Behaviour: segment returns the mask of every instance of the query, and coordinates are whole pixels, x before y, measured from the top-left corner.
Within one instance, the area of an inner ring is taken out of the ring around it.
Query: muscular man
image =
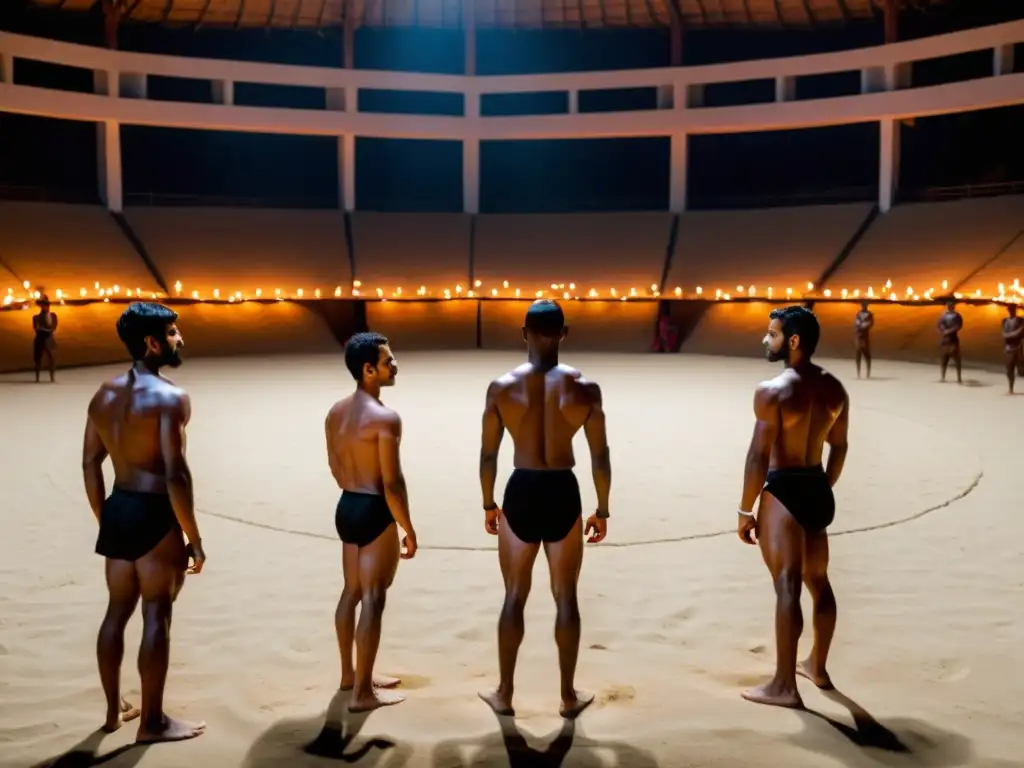
[[[373,676],[373,669],[380,641],[386,594],[394,579],[400,558],[411,559],[417,550],[417,539],[410,517],[407,490],[399,459],[402,424],[399,415],[380,402],[381,387],[393,386],[399,369],[386,338],[376,333],[359,333],[350,338],[345,349],[345,364],[356,382],[355,392],[332,406],[325,423],[329,467],[342,493],[336,509],[335,524],[342,546],[344,585],[335,616],[341,659],[341,690],[354,689],[348,709],[357,713],[400,703],[405,696],[376,689],[394,687],[400,680]],[[396,522],[406,533],[400,545]],[[358,627],[355,620],[356,607],[361,604]],[[357,654],[353,665],[353,643]]]
[[[50,311],[50,303],[47,297],[43,296],[37,303],[41,310],[32,319],[34,333],[33,348],[33,356],[35,368],[35,381],[39,382],[43,359],[47,360],[50,379],[51,382],[55,381],[55,359],[56,343],[54,335],[58,325],[58,319],[56,314]]]
[[[785,361],[783,373],[758,385],[754,399],[756,425],[746,461],[742,496],[738,510],[738,533],[744,543],[758,544],[774,583],[777,598],[775,623],[777,655],[775,676],[769,683],[742,693],[743,698],[757,703],[791,707],[803,706],[795,683],[798,672],[824,690],[831,687],[826,662],[836,623],[836,602],[827,574],[829,551],[826,530],[834,518],[835,507],[832,489],[841,473],[847,452],[849,401],[842,384],[834,377],[810,361],[820,336],[820,326],[814,314],[801,306],[773,310],[764,343],[769,362]],[[814,644],[809,658],[797,666],[797,645],[803,626],[800,598],[802,582],[808,589],[813,601]],[[827,467],[822,467],[823,444],[830,443]],[[760,495],[757,516],[751,510]]]
[[[479,693],[498,715],[513,715],[513,680],[518,651],[524,635],[524,608],[531,587],[533,566],[542,544],[549,565],[551,586],[556,605],[555,633],[561,678],[561,716],[575,719],[593,700],[593,694],[575,690],[574,682],[581,630],[576,588],[582,563],[584,530],[580,489],[574,473],[573,436],[583,427],[590,449],[593,475],[599,507],[585,522],[590,544],[602,541],[607,533],[611,471],[601,393],[598,385],[583,378],[580,372],[559,363],[559,345],[567,332],[561,307],[551,300],[538,300],[527,310],[523,332],[529,361],[490,383],[483,416],[480,473],[486,532],[499,537],[499,560],[505,587],[505,599],[498,626],[500,681],[497,690]],[[493,499],[499,447],[506,428],[514,443],[514,471],[507,483],[501,508]]]
[[[169,631],[173,604],[182,587],[186,573],[199,574],[206,560],[194,512],[192,478],[185,456],[185,428],[191,413],[190,396],[159,373],[162,367],[178,368],[183,341],[176,325],[177,313],[157,303],[132,303],[117,323],[118,334],[134,361],[128,372],[102,385],[89,404],[83,451],[83,472],[87,497],[100,526],[95,551],[105,557],[109,605],[98,636],[97,651],[100,675],[108,707],[104,729],[111,732],[141,714],[120,697],[120,668],[124,651],[124,630],[141,597],[144,626],[138,662],[142,686],[141,718],[137,738],[139,742],[172,741],[192,738],[204,733],[205,724],[180,721],[168,717],[163,711],[163,696],[169,661]],[[114,488],[106,499],[102,463],[109,455],[114,469]]]
[[[1009,387],[1009,393],[1013,394],[1016,375],[1024,376],[1024,318],[1018,317],[1016,304],[1007,304],[1008,317],[1002,321],[1002,329],[1006,355],[1006,371]]]
[[[956,301],[949,301],[946,306],[946,310],[940,317],[937,326],[940,337],[941,361],[941,381],[945,382],[947,368],[951,358],[956,368],[958,384],[962,384],[962,368],[959,336],[959,332],[963,327],[963,318],[956,310]]]
[[[866,376],[870,379],[871,370],[870,331],[874,324],[874,315],[869,309],[869,305],[866,301],[861,303],[861,307],[855,318],[855,356],[857,375],[860,379],[862,358],[866,365]]]

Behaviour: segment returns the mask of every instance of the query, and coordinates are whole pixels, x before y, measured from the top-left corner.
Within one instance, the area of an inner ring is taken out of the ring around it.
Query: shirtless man
[[[941,381],[945,382],[947,368],[951,358],[954,362],[956,368],[958,384],[962,384],[962,370],[959,336],[959,332],[963,327],[963,318],[956,310],[956,301],[949,301],[946,306],[946,311],[941,315],[936,328],[940,334],[941,362]]]
[[[832,489],[840,476],[847,452],[849,401],[842,384],[834,377],[810,361],[820,336],[820,326],[813,313],[802,307],[772,310],[764,342],[769,362],[785,361],[785,368],[778,377],[758,384],[754,399],[756,425],[746,460],[742,496],[738,510],[738,535],[747,544],[758,544],[772,577],[777,598],[775,623],[777,652],[775,677],[765,685],[743,692],[742,697],[752,702],[787,707],[803,706],[795,681],[798,673],[825,690],[831,687],[826,661],[836,624],[836,601],[827,575],[829,548],[826,530],[834,519],[835,507]],[[813,601],[814,644],[809,658],[797,666],[797,644],[804,624],[800,604],[801,583],[807,586]],[[823,445],[827,442],[830,447],[826,468],[822,468]],[[760,502],[756,517],[752,511],[759,496]]]
[[[556,607],[555,633],[561,677],[561,716],[568,719],[576,718],[593,700],[593,694],[575,690],[574,683],[581,630],[576,588],[582,563],[584,533],[591,544],[603,541],[607,532],[611,470],[601,393],[597,384],[583,378],[580,372],[559,363],[559,346],[567,331],[562,310],[556,302],[541,299],[530,305],[522,332],[527,346],[528,362],[492,382],[487,391],[483,418],[480,475],[486,532],[499,538],[499,560],[505,587],[505,599],[498,626],[500,681],[496,690],[478,694],[499,715],[515,715],[512,704],[517,654],[524,635],[524,608],[530,590],[534,562],[543,543]],[[573,436],[583,427],[589,446],[599,506],[583,526],[580,490],[574,472]],[[501,508],[494,499],[499,447],[506,428],[514,443],[514,471],[507,483]]]
[[[44,357],[48,362],[48,368],[51,383],[55,381],[55,359],[56,343],[54,335],[58,325],[58,319],[56,314],[50,311],[50,303],[47,297],[43,296],[37,303],[41,310],[32,319],[34,335],[33,346],[33,356],[35,368],[35,381],[39,383],[42,364]]]
[[[869,309],[869,305],[866,301],[861,303],[861,307],[855,318],[855,355],[857,378],[861,377],[861,364],[863,359],[866,364],[866,376],[870,379],[871,371],[870,332],[874,324],[874,315]]]
[[[100,526],[95,551],[105,557],[109,604],[97,641],[99,669],[107,704],[105,730],[110,732],[141,715],[137,742],[177,741],[202,735],[206,724],[174,720],[163,712],[163,696],[169,661],[169,630],[173,606],[187,575],[201,573],[206,559],[194,512],[192,478],[185,456],[185,428],[191,416],[190,396],[160,374],[161,367],[179,367],[183,342],[176,325],[177,314],[165,306],[152,303],[132,303],[120,317],[116,328],[133,361],[130,371],[102,385],[89,403],[83,450],[83,472],[87,497]],[[141,712],[127,704],[120,696],[120,668],[124,651],[124,630],[141,597],[144,626],[138,662],[142,687]],[[109,455],[114,469],[114,488],[106,498],[102,464]]]
[[[1007,304],[1008,317],[1002,321],[1002,329],[1006,355],[1006,372],[1009,386],[1008,393],[1013,394],[1016,375],[1024,376],[1024,318],[1018,317],[1016,304]]]
[[[355,713],[403,702],[405,696],[381,690],[399,685],[398,679],[373,676],[373,669],[380,641],[386,592],[393,582],[400,558],[411,559],[417,551],[417,537],[410,518],[407,489],[399,458],[402,424],[399,415],[380,402],[381,387],[394,386],[398,368],[386,337],[373,333],[358,333],[351,337],[345,348],[345,364],[356,382],[355,392],[332,406],[324,423],[330,470],[342,493],[335,512],[336,530],[342,542],[344,584],[335,619],[341,659],[341,690],[354,690],[348,708]],[[396,522],[406,533],[400,544]],[[361,603],[358,627],[355,620],[356,607]],[[353,643],[357,654],[353,665]]]

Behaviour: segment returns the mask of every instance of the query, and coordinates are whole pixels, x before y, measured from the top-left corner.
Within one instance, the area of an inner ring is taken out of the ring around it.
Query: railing
[[[1009,181],[975,184],[904,189],[899,194],[901,201],[914,201],[929,202],[970,198],[981,198],[1024,193],[1024,180]]]
[[[277,133],[451,139],[524,139],[593,136],[650,136],[768,130],[829,125],[975,110],[1024,102],[1024,73],[1012,73],[1013,45],[1024,41],[1024,20],[894,44],[826,54],[694,67],[555,74],[475,77],[292,66],[154,55],[102,49],[4,33],[0,35],[0,110],[91,121]],[[357,95],[360,89],[454,92],[465,95],[465,117],[399,115],[359,112]],[[928,87],[911,88],[907,73],[912,62],[980,50],[993,51],[993,77]],[[234,106],[233,85],[237,82],[325,88],[327,110],[282,109]],[[44,61],[93,71],[98,93],[86,94],[15,85],[11,74],[19,58]],[[480,100],[483,94],[568,91],[571,114],[480,117]],[[578,91],[658,87],[662,109],[626,112],[577,113]],[[703,89],[710,84],[774,79],[775,102],[714,108],[703,106]],[[210,81],[217,104],[158,102],[145,98],[149,75]],[[796,78],[845,71],[861,72],[862,94],[822,99],[794,100]]]

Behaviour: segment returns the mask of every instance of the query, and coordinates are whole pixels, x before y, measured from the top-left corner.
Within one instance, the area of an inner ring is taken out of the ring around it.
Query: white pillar
[[[880,147],[878,203],[881,213],[886,213],[891,209],[898,188],[900,167],[900,121],[892,118],[885,118],[880,121]]]
[[[579,94],[578,90],[571,89],[567,92],[568,100],[568,106],[567,110],[569,114],[577,114],[579,111],[579,107],[578,100]]]
[[[122,160],[120,136],[120,125],[112,121],[97,123],[97,163],[99,195],[109,211],[123,212],[123,193]]]
[[[704,86],[700,84],[690,84],[686,86],[686,106],[690,108],[699,108],[704,106]]]
[[[0,53],[0,83],[14,84],[14,56],[8,53]]]
[[[860,71],[861,79],[861,93],[864,94],[882,92],[886,90],[886,70],[882,67],[866,67]]]
[[[796,77],[778,76],[775,80],[775,98],[776,102],[782,102],[793,101],[796,96]]]
[[[234,105],[234,82],[225,80],[211,80],[212,99],[215,104],[230,105]]]
[[[657,108],[660,110],[669,110],[674,109],[677,102],[675,95],[675,86],[671,84],[667,85],[658,86],[657,91]]]
[[[142,99],[146,99],[148,91],[148,79],[146,73],[140,73],[122,72],[119,77],[119,97],[123,98]]]
[[[686,210],[687,200],[688,143],[688,135],[683,133],[672,134],[670,141],[670,193],[669,208],[672,213],[681,213]]]
[[[911,86],[912,76],[912,68],[910,63],[899,63],[887,65],[885,69],[885,90],[892,91],[907,88]]]
[[[993,52],[994,54],[994,64],[993,69],[995,77],[1013,73],[1014,67],[1014,45],[1010,44],[996,47]]]
[[[338,138],[338,155],[339,201],[344,210],[350,212],[355,211],[356,194],[355,171],[355,136],[351,134],[344,134]]]

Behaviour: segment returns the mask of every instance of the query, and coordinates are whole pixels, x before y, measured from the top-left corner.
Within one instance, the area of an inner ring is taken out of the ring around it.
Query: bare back
[[[352,395],[336,403],[329,412],[325,426],[330,468],[339,488],[349,491],[376,494],[384,494],[384,483],[380,455],[380,443],[382,438],[388,435],[398,415],[365,392],[358,391]]]
[[[489,395],[514,443],[514,467],[518,469],[572,469],[575,465],[572,442],[575,435],[586,423],[594,406],[600,402],[600,393],[595,384],[584,379],[579,371],[561,364],[546,372],[537,370],[528,362],[494,381]]]
[[[88,416],[112,462],[115,474],[115,486],[127,490],[155,493],[167,491],[166,443],[174,431],[184,441],[183,428],[190,418],[191,406],[188,394],[161,375],[139,374],[130,372],[103,384],[90,402]]]
[[[777,377],[761,385],[761,389],[768,395],[766,407],[777,409],[777,430],[776,439],[771,451],[770,468],[814,466],[822,463],[823,448],[839,418],[843,416],[847,401],[846,393],[839,380],[819,367],[812,365],[798,371],[789,367]]]

